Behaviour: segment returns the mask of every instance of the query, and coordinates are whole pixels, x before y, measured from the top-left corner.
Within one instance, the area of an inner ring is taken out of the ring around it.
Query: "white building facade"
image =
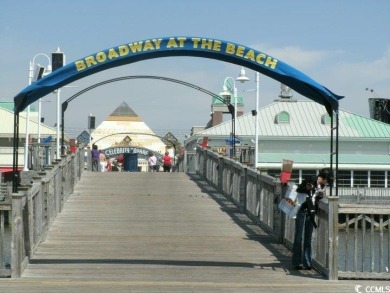
[[[258,162],[257,167],[271,175],[280,174],[283,159],[293,160],[293,170],[292,177],[300,180],[306,176],[316,175],[320,169],[330,166],[331,120],[325,108],[317,103],[310,101],[298,101],[291,99],[280,99],[259,110]],[[338,183],[339,187],[390,187],[390,125],[346,111],[339,110],[339,162]],[[208,147],[216,150],[228,152],[229,146],[226,141],[230,136],[231,130],[231,120],[200,132],[188,138],[185,142],[187,157],[187,161],[191,164],[194,149],[206,136],[208,141]],[[254,149],[255,131],[255,116],[249,113],[236,118],[236,135],[240,140],[237,150],[243,147]]]

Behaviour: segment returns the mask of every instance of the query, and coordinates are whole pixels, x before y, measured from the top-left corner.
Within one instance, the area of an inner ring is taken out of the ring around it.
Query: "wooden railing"
[[[339,202],[339,196],[326,197],[320,202],[317,217],[318,228],[314,231],[312,243],[313,266],[331,280],[343,278],[390,279],[390,274],[385,272],[390,262],[390,246],[389,223],[390,207],[384,206],[376,206],[368,203],[362,204],[350,204]],[[198,174],[221,193],[229,198],[273,236],[291,249],[294,238],[295,220],[289,218],[277,208],[287,186],[282,186],[278,178],[274,178],[257,172],[253,169],[211,151],[198,148],[196,156],[196,169]]]
[[[62,156],[60,160],[56,160],[50,165],[45,167],[45,171],[29,171],[34,173],[31,184],[18,187],[18,192],[11,194],[9,202],[0,205],[0,209],[9,210],[13,213],[10,218],[11,238],[11,246],[4,242],[5,237],[0,238],[0,257],[4,255],[4,247],[11,247],[11,259],[10,268],[5,267],[2,257],[0,269],[1,276],[20,277],[23,271],[40,242],[45,240],[48,230],[58,213],[62,210],[64,202],[73,191],[75,185],[79,180],[84,169],[84,156],[83,147],[80,147],[75,154],[70,154]],[[1,233],[3,233],[3,213],[1,213]]]
[[[0,276],[11,276],[11,271],[9,266],[6,262],[6,256],[10,249],[10,236],[8,232],[7,234],[6,228],[8,224],[11,210],[11,198],[12,184],[2,183],[0,186],[0,245]]]
[[[390,204],[377,205],[373,204],[369,205],[365,204],[349,204],[339,203],[339,219],[340,223],[339,228],[339,252],[340,260],[339,277],[344,278],[358,278],[365,279],[369,278],[382,279],[389,279],[390,253],[390,237],[389,230]]]
[[[338,195],[343,202],[358,203],[370,203],[375,204],[373,203],[390,202],[390,188],[383,188],[375,187],[377,188],[369,187],[339,187],[338,191]]]

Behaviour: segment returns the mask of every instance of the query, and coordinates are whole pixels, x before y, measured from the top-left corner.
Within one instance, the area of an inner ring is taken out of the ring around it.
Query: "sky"
[[[390,99],[390,0],[327,0],[275,0],[271,1],[249,0],[234,1],[226,0],[119,0],[115,1],[95,0],[75,0],[61,1],[39,0],[21,0],[17,1],[0,1],[0,101],[10,101],[28,85],[28,70],[30,61],[46,66],[49,60],[40,53],[50,56],[59,47],[66,56],[66,64],[101,51],[127,43],[154,38],[176,36],[198,37],[225,40],[258,50],[286,63],[307,75],[336,94],[346,97],[340,101],[340,109],[369,117],[368,99],[376,97]],[[103,86],[81,95],[70,103],[66,114],[65,131],[74,137],[87,128],[88,115],[95,115],[97,126],[123,102],[127,103],[156,134],[163,135],[169,131],[180,137],[190,133],[191,127],[206,125],[210,119],[211,97],[189,87],[164,81],[134,79]],[[189,57],[166,57],[143,61],[107,70],[76,81],[61,90],[61,102],[89,86],[108,79],[131,75],[154,75],[177,79],[199,86],[217,94],[221,91],[226,76],[236,78],[240,72],[239,66],[212,59]],[[265,107],[276,100],[280,93],[280,83],[264,75],[260,75],[259,107]],[[238,94],[244,97],[245,113],[255,109],[256,102],[254,72],[246,68],[246,73],[251,80],[244,84],[236,83]],[[42,99],[42,114],[47,125],[54,126],[57,113],[56,94],[49,94]],[[293,92],[294,99],[303,100],[307,98]]]

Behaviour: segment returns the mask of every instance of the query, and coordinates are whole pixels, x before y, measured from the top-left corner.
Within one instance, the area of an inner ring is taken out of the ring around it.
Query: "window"
[[[298,183],[299,179],[299,170],[297,169],[293,169],[291,174],[291,178],[289,179],[293,180],[294,183]],[[281,174],[281,170],[279,169],[268,169],[267,172],[268,175],[274,177],[276,177],[280,175]]]
[[[383,171],[371,171],[370,174],[370,187],[381,187],[381,188],[385,187],[385,172]]]
[[[300,183],[298,182],[299,180],[299,171],[298,169],[294,169],[292,170],[291,179],[294,180],[295,183]]]
[[[275,124],[288,124],[290,121],[290,116],[288,112],[284,111],[283,111],[279,113],[275,116]]]
[[[353,187],[363,187],[368,185],[368,171],[354,171],[353,174]]]
[[[349,170],[339,170],[338,173],[338,186],[341,187],[350,187],[351,185],[351,171]]]
[[[313,177],[314,175],[314,178],[317,174],[317,170],[302,170],[302,180],[309,177]]]
[[[275,177],[280,175],[281,174],[281,170],[279,169],[268,169],[267,172],[268,175],[272,177]]]
[[[331,125],[331,119],[330,115],[326,113],[327,114],[323,114],[321,117],[321,124],[326,125]]]

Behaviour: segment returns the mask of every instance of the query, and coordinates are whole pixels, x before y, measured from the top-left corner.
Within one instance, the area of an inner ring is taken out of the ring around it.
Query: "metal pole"
[[[255,127],[255,161],[254,166],[256,170],[258,163],[258,151],[259,151],[258,147],[259,133],[258,127],[259,121],[258,123],[259,109],[259,72],[256,72],[255,80],[256,82],[256,108]]]
[[[28,171],[28,156],[29,136],[29,130],[30,110],[30,105],[27,106],[26,117],[25,136],[24,158],[24,166],[23,171]],[[30,61],[29,70],[28,81],[28,85],[31,85],[33,76],[33,62]]]
[[[13,146],[14,150],[13,157],[13,171],[12,190],[14,194],[18,191],[19,175],[18,167],[19,147],[19,112],[14,112],[14,131]]]
[[[56,96],[57,94],[57,113],[56,138],[57,136],[56,143],[56,158],[59,159],[60,159],[60,112],[61,114],[60,105],[60,89],[57,89]]]
[[[40,143],[41,131],[41,101],[42,103],[41,98],[38,101],[38,135],[37,142]]]
[[[64,155],[65,155],[65,151],[64,138],[64,116],[67,104],[67,102],[65,102],[62,104],[61,111],[62,109],[61,114],[61,154]]]
[[[236,136],[236,126],[237,108],[237,89],[235,83],[235,81],[232,77],[233,83],[233,87],[234,105],[234,119],[233,126],[234,124],[233,133],[233,158],[237,157],[236,156],[236,140],[235,142]]]
[[[233,141],[232,139],[233,147],[233,159],[234,159],[236,155],[235,140],[236,135],[235,132],[236,131],[235,122],[236,119],[234,115],[233,120]]]

